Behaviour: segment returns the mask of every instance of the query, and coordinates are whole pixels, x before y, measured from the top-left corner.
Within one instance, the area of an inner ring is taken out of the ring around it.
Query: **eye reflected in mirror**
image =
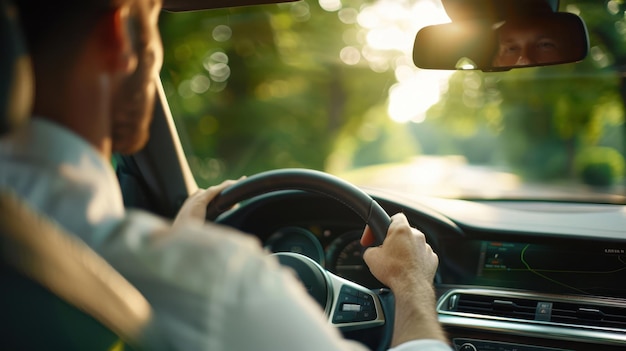
[[[482,19],[437,25],[426,27],[419,31],[416,37],[413,54],[414,62],[418,68],[433,69],[479,69],[485,71],[500,71],[515,68],[551,65],[581,61],[588,53],[588,38],[586,28],[581,18],[573,14],[559,12],[511,18],[495,23]]]

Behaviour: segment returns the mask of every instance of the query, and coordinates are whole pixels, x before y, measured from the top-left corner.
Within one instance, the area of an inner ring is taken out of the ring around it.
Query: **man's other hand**
[[[174,221],[174,225],[192,221],[199,222],[204,222],[206,217],[206,209],[209,203],[219,194],[224,190],[245,178],[244,176],[238,180],[227,180],[218,185],[212,186],[206,189],[200,189],[190,196],[184,203],[178,213]]]

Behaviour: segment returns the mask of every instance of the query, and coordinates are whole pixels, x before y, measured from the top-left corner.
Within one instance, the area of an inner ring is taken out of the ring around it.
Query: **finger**
[[[391,230],[391,227],[404,226],[410,226],[408,220],[404,214],[400,212],[394,215],[389,219],[391,219],[390,228]]]
[[[391,217],[391,221],[389,227],[387,231],[386,238],[394,237],[404,232],[405,234],[408,230],[412,230],[412,228],[408,222],[408,220],[403,213],[397,213]]]
[[[381,248],[379,247],[369,247],[364,251],[363,255],[363,259],[364,261],[368,266],[369,267],[372,262],[375,262],[375,257],[381,254],[380,253]]]
[[[220,191],[238,182],[238,180],[224,180],[223,182],[217,185],[215,185],[209,188],[209,189],[218,190]]]
[[[220,193],[227,188],[233,185],[238,181],[234,180],[226,180],[221,183],[217,185],[213,186],[210,187],[199,193],[198,196],[199,199],[209,200],[216,196],[216,195]]]
[[[362,236],[360,242],[362,246],[367,247],[371,246],[375,244],[377,240],[370,227],[367,225]],[[391,227],[393,226],[404,225],[409,226],[408,221],[406,217],[403,213],[398,213],[390,218],[390,223],[387,235],[392,232]]]
[[[374,244],[376,240],[371,229],[367,224],[362,235],[360,242],[363,247],[368,247]]]
[[[431,251],[431,258],[433,262],[435,265],[435,267],[438,266],[439,262],[439,259],[437,254],[433,251]]]
[[[426,243],[426,237],[424,233],[418,229],[413,227],[411,227],[411,232],[414,238],[419,241],[422,242]]]

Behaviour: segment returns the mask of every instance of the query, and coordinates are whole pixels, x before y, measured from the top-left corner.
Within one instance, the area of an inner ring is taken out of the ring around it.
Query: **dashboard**
[[[626,252],[626,244],[618,243],[596,243],[582,242],[543,244],[532,241],[514,242],[491,240],[451,240],[444,245],[445,252],[455,253],[454,264],[454,274],[448,275],[446,280],[452,284],[524,289],[553,293],[559,293],[617,297],[626,297]]]
[[[402,194],[381,193],[366,189],[389,214],[404,212],[411,224],[422,231],[441,260],[434,284],[439,297],[438,310],[440,320],[457,350],[616,350],[626,348],[626,211],[622,205],[588,205],[560,203],[443,200],[423,198],[408,198]],[[371,275],[362,258],[363,250],[359,242],[364,226],[361,219],[339,202],[318,195],[295,191],[284,191],[255,198],[223,216],[219,221],[256,235],[270,252],[293,252],[306,255],[337,275],[373,290],[384,286]]]

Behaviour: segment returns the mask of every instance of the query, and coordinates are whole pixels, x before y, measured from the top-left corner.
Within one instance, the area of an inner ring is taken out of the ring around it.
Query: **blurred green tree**
[[[363,62],[347,66],[339,57],[349,41],[357,42],[358,25],[353,21],[341,21],[336,13],[328,13],[315,1],[275,5],[162,15],[160,23],[165,50],[165,61],[161,77],[178,127],[187,138],[184,146],[199,185],[206,186],[223,179],[280,167],[304,167],[322,170],[340,138],[355,139],[370,106],[385,103],[386,96],[370,86],[388,86],[394,79],[393,72],[375,73]],[[356,14],[364,1],[355,0],[344,4],[343,9],[352,8]]]

